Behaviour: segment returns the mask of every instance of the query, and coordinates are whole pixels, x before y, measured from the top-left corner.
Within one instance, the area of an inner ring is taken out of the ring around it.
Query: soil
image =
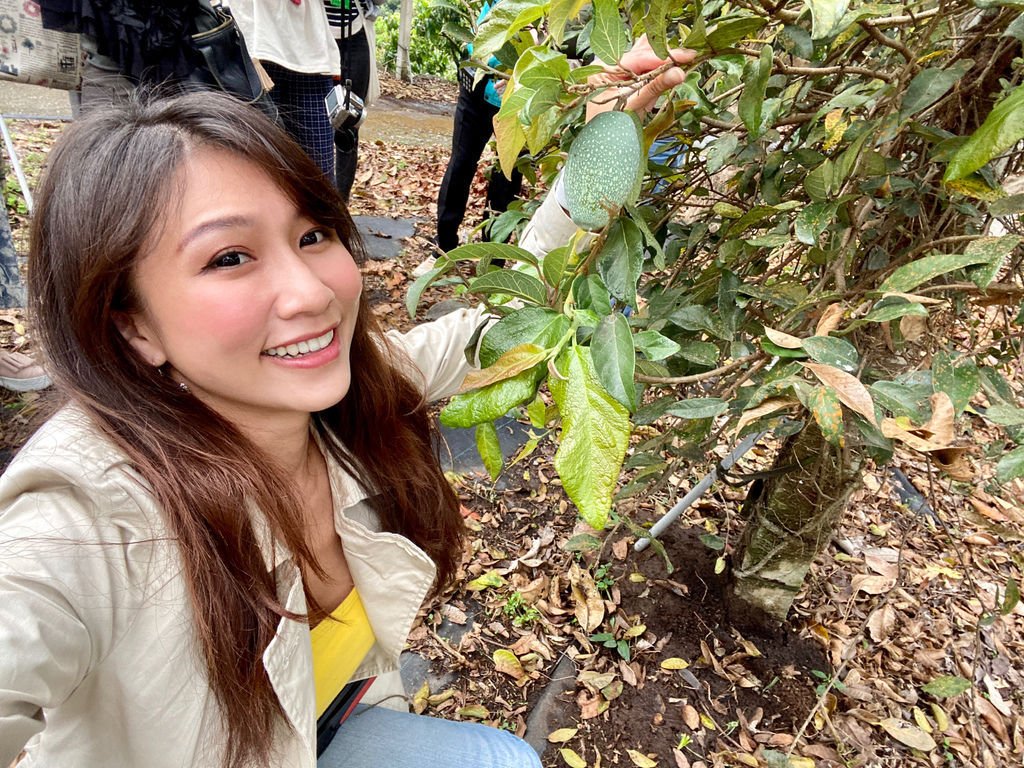
[[[700,542],[700,528],[672,529],[662,540],[665,550],[678,567],[669,575],[664,560],[650,549],[629,558],[613,571],[621,591],[621,604],[643,619],[647,630],[658,638],[659,657],[696,660],[685,677],[678,671],[651,668],[642,684],[627,687],[617,701],[615,717],[589,720],[589,741],[604,745],[601,751],[639,749],[667,756],[677,747],[681,734],[690,732],[683,718],[684,705],[691,705],[726,729],[729,722],[759,720],[762,731],[792,732],[808,717],[816,701],[814,671],[827,672],[830,666],[820,646],[801,636],[796,628],[784,625],[768,635],[744,637],[731,628],[725,617],[726,578],[713,575],[716,554]],[[715,749],[715,731],[705,730],[693,747],[702,752]],[[632,573],[642,573],[647,580],[637,583],[627,578]]]

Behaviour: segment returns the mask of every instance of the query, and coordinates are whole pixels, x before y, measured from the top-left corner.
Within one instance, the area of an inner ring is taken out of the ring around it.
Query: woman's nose
[[[324,311],[334,299],[334,293],[317,272],[313,264],[301,254],[286,254],[280,261],[278,268],[274,272],[274,278],[277,282],[276,290],[278,314],[285,318],[302,314],[316,314]]]

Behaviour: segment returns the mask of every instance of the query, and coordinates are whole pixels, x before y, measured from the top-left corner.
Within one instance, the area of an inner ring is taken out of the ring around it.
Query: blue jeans
[[[377,707],[360,706],[343,724],[326,750],[317,761],[317,768],[474,768],[542,768],[537,754],[528,744],[509,732],[470,722],[456,722]]]

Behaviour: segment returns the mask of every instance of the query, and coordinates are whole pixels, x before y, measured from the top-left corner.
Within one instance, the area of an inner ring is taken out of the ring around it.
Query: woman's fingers
[[[627,100],[626,107],[641,115],[653,106],[661,94],[684,82],[687,72],[683,69],[675,67],[663,73],[644,86]]]

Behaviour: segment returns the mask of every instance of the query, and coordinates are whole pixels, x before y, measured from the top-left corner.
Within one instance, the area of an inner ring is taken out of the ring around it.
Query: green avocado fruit
[[[609,111],[598,114],[583,127],[570,146],[564,172],[564,188],[571,218],[581,228],[592,231],[602,229],[609,222],[609,210],[614,211],[637,200],[645,167],[641,124],[633,112]]]

